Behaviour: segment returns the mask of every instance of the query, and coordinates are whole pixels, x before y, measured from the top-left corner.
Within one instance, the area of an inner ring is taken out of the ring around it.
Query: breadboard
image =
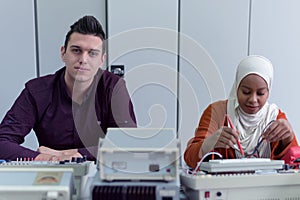
[[[247,158],[243,159],[229,159],[211,160],[207,162],[203,162],[200,166],[200,170],[203,171],[211,173],[236,172],[250,172],[250,171],[254,172],[258,170],[274,170],[283,169],[284,164],[284,160],[272,160],[265,158]]]

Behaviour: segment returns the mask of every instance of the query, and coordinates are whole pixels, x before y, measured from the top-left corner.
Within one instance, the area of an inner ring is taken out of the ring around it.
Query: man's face
[[[91,84],[95,75],[100,67],[102,66],[106,55],[102,51],[102,47],[103,43],[102,39],[96,36],[92,35],[87,35],[78,33],[74,32],[76,33],[71,34],[70,39],[68,43],[67,49],[61,46],[61,55],[62,59],[66,66],[66,71],[65,78],[67,82],[73,82],[78,81],[78,83],[84,83]]]

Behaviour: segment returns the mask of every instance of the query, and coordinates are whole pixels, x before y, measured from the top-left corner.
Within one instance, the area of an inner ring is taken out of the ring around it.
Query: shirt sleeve
[[[224,118],[224,117],[226,110],[226,102],[222,101],[219,101],[208,106],[204,111],[200,119],[200,121],[197,128],[196,127],[194,138],[190,139],[188,143],[184,154],[184,158],[187,165],[193,168],[195,168],[198,162],[200,161],[201,157],[199,156],[199,152],[201,149],[205,139],[213,134],[220,126]]]
[[[96,157],[98,153],[98,146],[90,146],[92,147],[80,148],[79,147],[78,151],[82,156],[86,156],[88,160],[95,161],[96,159],[95,155]]]
[[[3,119],[0,125],[0,159],[16,160],[18,158],[35,158],[39,153],[24,147],[20,146],[24,141],[25,136],[31,131],[35,122],[35,107],[32,99],[26,87],[18,97],[11,108],[6,114]]]

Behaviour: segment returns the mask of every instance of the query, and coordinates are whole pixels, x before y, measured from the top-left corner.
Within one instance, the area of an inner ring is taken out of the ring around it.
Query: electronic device
[[[258,170],[276,170],[283,169],[284,165],[284,161],[282,160],[272,160],[268,158],[243,158],[241,159],[222,159],[210,160],[207,162],[202,162],[200,166],[200,170],[203,171],[210,173],[219,173],[238,172],[253,172],[253,173]]]
[[[180,174],[180,179],[183,189],[190,200],[242,200],[240,199],[247,200],[275,200],[300,199],[300,174],[296,171],[280,172],[251,173],[219,174],[214,175],[210,174],[188,174],[184,172]]]
[[[40,200],[69,200],[73,199],[74,195],[73,179],[73,169],[43,168],[20,168],[16,169],[8,168],[0,168],[0,199],[4,199],[17,200],[21,199]]]
[[[82,193],[82,190],[84,187],[88,178],[88,175],[94,164],[94,162],[92,161],[85,161],[72,160],[68,161],[18,161],[2,162],[0,165],[0,170],[7,169],[13,171],[29,171],[36,170],[34,171],[41,170],[48,170],[57,169],[55,170],[71,169],[73,178],[75,194],[75,199],[80,197]]]
[[[253,200],[268,199],[275,199],[279,200],[296,199],[300,198],[300,193],[299,189],[300,183],[300,173],[297,171],[290,171],[284,170],[284,160],[273,160],[266,158],[243,158],[241,159],[225,159],[211,160],[207,162],[200,163],[199,167],[201,171],[183,172],[180,175],[180,180],[186,194],[191,200],[223,200],[228,199],[232,200],[249,199]]]
[[[172,181],[167,182],[163,181],[106,181],[102,181],[99,174],[95,175],[93,183],[91,185],[91,194],[92,200],[99,200],[97,199],[106,200],[118,199],[127,200],[139,200],[143,199],[152,200],[179,200],[180,187],[179,186],[179,179]]]
[[[105,138],[99,140],[98,160],[97,164],[100,172],[100,176],[101,180],[111,181],[116,180],[144,180],[167,181],[173,181],[179,178],[178,170],[179,152],[179,142],[176,136],[174,129],[168,128],[109,128]]]

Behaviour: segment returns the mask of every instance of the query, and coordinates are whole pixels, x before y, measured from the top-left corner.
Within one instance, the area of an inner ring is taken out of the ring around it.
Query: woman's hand
[[[294,133],[292,128],[290,124],[287,120],[283,119],[278,119],[271,123],[267,129],[262,133],[262,138],[268,141],[269,142],[275,142],[281,140],[282,140],[284,144],[287,144],[291,142],[294,138]]]
[[[229,148],[234,146],[238,142],[239,138],[239,132],[231,128],[224,126],[222,127],[216,131],[216,133],[212,135],[215,135],[215,139],[216,143],[215,142],[214,148]]]
[[[209,137],[204,140],[201,150],[199,153],[199,155],[200,157],[211,151],[215,148],[229,148],[234,146],[238,142],[240,133],[234,129],[231,128],[226,126],[222,126],[213,134]]]

